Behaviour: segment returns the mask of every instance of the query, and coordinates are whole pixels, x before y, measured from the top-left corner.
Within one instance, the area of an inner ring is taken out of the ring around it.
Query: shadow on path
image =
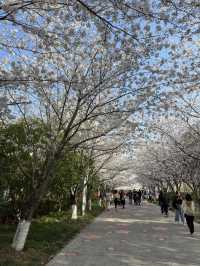
[[[106,211],[96,219],[93,223],[88,226],[57,255],[53,260],[49,262],[48,266],[62,265],[79,266],[121,266],[125,265],[130,266],[138,266],[142,265],[149,266],[200,266],[200,225],[195,224],[195,235],[191,237],[188,232],[187,227],[180,224],[175,224],[172,212],[169,217],[162,217],[160,213],[159,207],[145,202],[143,206],[129,206],[125,209],[110,209],[110,211]]]

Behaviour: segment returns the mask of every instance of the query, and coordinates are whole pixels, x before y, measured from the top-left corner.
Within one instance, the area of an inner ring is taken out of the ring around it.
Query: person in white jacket
[[[194,222],[195,210],[194,203],[190,194],[186,194],[185,199],[185,201],[183,203],[183,207],[184,213],[188,227],[191,235],[194,233]]]

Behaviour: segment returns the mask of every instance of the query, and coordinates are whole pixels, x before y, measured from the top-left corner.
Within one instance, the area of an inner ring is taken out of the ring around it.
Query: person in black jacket
[[[124,210],[125,206],[125,192],[122,190],[120,193],[120,202]]]
[[[159,195],[158,199],[160,208],[162,215],[164,213],[163,204],[163,194],[162,189],[159,194]]]
[[[128,193],[129,200],[129,204],[132,204],[133,196],[133,192],[130,190]]]
[[[163,208],[162,206],[163,210],[163,212],[167,217],[168,215],[169,201],[169,197],[167,192],[167,188],[166,190],[165,188],[162,196],[162,204]]]

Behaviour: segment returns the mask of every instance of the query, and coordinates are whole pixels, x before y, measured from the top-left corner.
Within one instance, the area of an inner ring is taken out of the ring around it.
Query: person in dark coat
[[[165,189],[163,193],[162,200],[163,210],[163,212],[167,217],[168,215],[169,201],[169,197],[167,191],[167,189]]]
[[[163,204],[163,192],[161,189],[160,191],[158,199],[160,208],[162,215],[164,213]]]
[[[142,191],[140,190],[137,192],[138,196],[138,205],[140,205],[141,207],[142,197]]]
[[[115,208],[116,210],[119,202],[119,197],[120,197],[118,192],[119,191],[115,190],[113,195]]]
[[[134,205],[137,205],[137,191],[135,190],[133,190],[133,195]]]
[[[123,208],[125,208],[125,194],[123,190],[122,190],[120,194],[120,201]]]
[[[131,190],[128,192],[129,202],[129,204],[132,204],[133,196],[133,194]]]

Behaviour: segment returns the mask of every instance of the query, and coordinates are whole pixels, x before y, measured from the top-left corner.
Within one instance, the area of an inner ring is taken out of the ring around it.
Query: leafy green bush
[[[18,220],[16,211],[13,209],[11,204],[9,203],[11,202],[5,201],[1,201],[0,204],[0,222],[4,224],[7,223],[16,223]]]

